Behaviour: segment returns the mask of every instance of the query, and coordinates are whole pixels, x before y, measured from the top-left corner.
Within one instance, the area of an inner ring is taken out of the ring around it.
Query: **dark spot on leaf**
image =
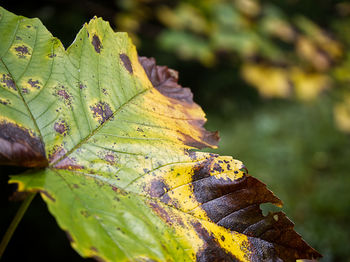
[[[28,94],[29,92],[30,91],[26,88],[22,88],[22,93],[24,94]]]
[[[31,26],[29,25],[25,26],[28,28],[31,28]]]
[[[55,87],[55,91],[54,95],[59,97],[59,98],[63,99],[64,103],[69,106],[71,106],[73,98],[68,92],[65,88],[64,86],[57,86],[59,87]]]
[[[100,53],[102,46],[101,42],[99,38],[95,33],[92,40],[92,45],[93,45],[96,52],[99,53]]]
[[[90,213],[86,210],[82,210],[80,211],[81,215],[83,215],[85,217],[89,217],[90,215]]]
[[[8,74],[3,74],[0,80],[0,82],[6,85],[9,89],[13,89],[13,90],[17,91],[17,89],[14,81],[10,75]]]
[[[199,222],[195,222],[197,223],[192,223],[193,227],[197,233],[200,238],[204,241],[204,247],[199,250],[196,255],[196,261],[199,262],[236,262],[240,261],[234,257],[231,253],[227,253],[219,244],[216,240],[214,236],[213,236],[204,228],[202,226]]]
[[[93,106],[90,106],[91,111],[93,112],[93,115],[96,119],[97,117],[100,124],[104,123],[108,119],[113,117],[113,113],[110,107],[107,103],[103,102],[100,101]]]
[[[40,82],[38,80],[32,81],[34,80],[30,79],[28,80],[28,84],[29,84],[33,87],[39,89],[40,89],[40,84],[39,86]]]
[[[16,40],[21,40],[23,39],[19,36],[16,36]]]
[[[66,136],[68,134],[69,128],[67,124],[64,120],[62,120],[60,121],[55,123],[54,126],[54,130],[60,134],[64,136]]]
[[[81,83],[79,85],[80,90],[81,89],[85,89],[87,87]]]
[[[144,130],[139,127],[137,129],[138,132],[144,132]]]
[[[165,192],[169,191],[169,188],[163,181],[159,180],[153,180],[151,183],[148,194],[149,193],[151,197],[159,197],[166,193]]]
[[[119,55],[120,59],[122,60],[123,64],[127,71],[131,74],[133,73],[133,70],[131,62],[129,58],[126,54],[123,53]]]
[[[56,201],[47,191],[43,190],[39,190],[39,192],[43,194],[52,201],[55,202]]]
[[[11,104],[10,101],[11,100],[5,99],[7,100],[3,99],[0,98],[0,104],[6,105]]]
[[[111,164],[115,164],[115,156],[112,154],[106,154],[105,156],[105,160]]]
[[[62,89],[60,90],[59,91],[58,89],[57,94],[65,99],[69,99],[70,97],[66,90]]]
[[[47,158],[46,160],[44,145],[40,139],[29,132],[29,130],[20,127],[14,124],[6,122],[0,122],[0,164],[7,165],[15,165],[29,167],[42,167],[47,166]]]
[[[28,47],[24,45],[20,46],[15,47],[16,53],[17,51],[17,56],[20,58],[25,58],[29,53]]]
[[[92,246],[90,249],[95,252],[98,253],[98,249],[97,248]]]
[[[56,54],[52,53],[48,55],[49,58],[53,58],[56,57]]]
[[[104,95],[108,95],[108,93],[106,89],[104,88],[103,87],[102,92]]]

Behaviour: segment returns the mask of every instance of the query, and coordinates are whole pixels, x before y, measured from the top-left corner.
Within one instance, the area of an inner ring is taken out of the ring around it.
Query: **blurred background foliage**
[[[115,30],[128,32],[136,45],[140,55],[156,57],[158,63],[180,71],[180,84],[191,87],[196,101],[200,104],[208,115],[208,129],[220,131],[221,137],[220,147],[215,152],[225,155],[231,155],[245,163],[251,174],[265,182],[285,203],[283,210],[296,224],[296,230],[314,247],[324,255],[323,261],[350,261],[350,158],[350,2],[330,0],[288,0],[284,1],[272,0],[167,0],[70,1],[63,0],[15,1],[5,0],[0,4],[11,11],[29,17],[39,17],[52,33],[63,41],[66,47],[70,45],[80,27],[94,15],[100,16],[109,21]],[[46,211],[38,196],[17,230],[3,260],[14,261],[25,256],[25,261],[60,261],[64,258],[75,261],[84,260],[71,250],[63,232],[57,228],[53,219]],[[18,205],[7,200],[14,188],[6,185],[7,176],[0,176],[1,225],[0,232],[2,236]],[[19,171],[15,169],[2,167],[2,172],[9,174]],[[264,206],[266,213],[272,207]]]

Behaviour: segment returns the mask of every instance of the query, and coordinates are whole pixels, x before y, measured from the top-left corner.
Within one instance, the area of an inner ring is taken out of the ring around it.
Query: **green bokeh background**
[[[172,51],[165,48],[159,37],[166,27],[152,16],[137,29],[139,55],[156,57],[158,64],[168,66],[179,71],[181,85],[191,87],[196,102],[202,106],[208,117],[207,129],[220,131],[221,139],[219,147],[215,152],[224,155],[231,155],[245,163],[250,174],[262,180],[284,203],[283,211],[295,222],[296,231],[300,233],[306,241],[320,252],[325,257],[320,261],[350,261],[350,173],[350,137],[336,127],[333,112],[334,103],[343,94],[335,89],[321,94],[316,100],[304,102],[293,99],[263,99],[257,91],[242,80],[239,72],[242,62],[239,58],[218,53],[215,65],[208,67],[194,59],[183,60]],[[119,30],[116,17],[125,11],[127,1],[68,1],[63,0],[31,1],[8,1],[0,1],[0,5],[12,12],[29,17],[39,17],[47,28],[67,46],[74,40],[76,34],[83,24],[95,15],[100,16],[109,21],[114,29]],[[70,247],[66,236],[57,226],[53,218],[47,211],[44,202],[37,196],[24,217],[5,253],[2,261],[84,261]],[[324,0],[320,1],[302,0],[291,0],[287,1],[260,1],[280,7],[287,16],[302,15],[326,29],[332,30],[332,22],[340,17],[336,7],[341,1]],[[15,187],[7,185],[7,175],[22,171],[21,169],[1,167],[0,186],[0,236],[4,234],[20,203],[8,201],[8,197],[13,193]],[[166,4],[171,8],[181,1],[150,1],[140,1],[151,8]],[[345,34],[334,36],[341,40],[346,38],[347,27],[340,25]],[[137,13],[143,10],[131,9]]]

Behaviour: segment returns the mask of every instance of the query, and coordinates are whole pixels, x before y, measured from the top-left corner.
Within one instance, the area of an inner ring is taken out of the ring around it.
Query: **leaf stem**
[[[22,218],[30,204],[34,198],[36,194],[37,193],[31,193],[31,194],[26,197],[26,198],[22,203],[16,214],[6,232],[0,244],[0,261],[1,259],[3,254],[13,234]]]

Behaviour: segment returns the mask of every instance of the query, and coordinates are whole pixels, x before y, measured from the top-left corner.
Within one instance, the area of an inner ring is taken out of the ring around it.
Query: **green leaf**
[[[217,133],[208,132],[202,127],[206,120],[202,109],[193,102],[190,90],[177,84],[178,75],[176,71],[156,65],[154,60],[138,56],[134,47],[126,33],[114,33],[107,22],[95,17],[83,27],[70,47],[66,51],[61,43],[48,32],[38,19],[29,19],[14,15],[0,8],[0,33],[2,37],[0,44],[0,163],[33,167],[30,171],[18,176],[12,176],[11,183],[18,183],[20,191],[39,191],[62,230],[66,231],[72,246],[81,256],[110,261],[199,261],[293,261],[297,258],[317,259],[320,255],[305,243],[293,229],[293,223],[281,212],[263,216],[259,207],[262,203],[270,202],[280,206],[281,201],[259,181],[251,177],[240,161],[212,154],[192,151],[204,147],[214,147],[218,141]]]

